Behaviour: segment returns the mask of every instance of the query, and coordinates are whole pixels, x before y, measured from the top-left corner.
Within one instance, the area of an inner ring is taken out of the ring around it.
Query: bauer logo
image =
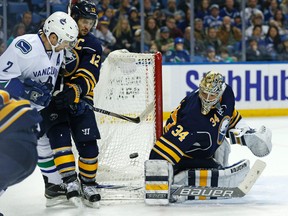
[[[228,66],[221,66],[224,68],[215,69],[222,73],[226,82],[231,86],[234,92],[236,101],[247,101],[245,102],[254,101],[283,101],[288,99],[288,72],[280,65],[276,65],[271,68],[271,72],[269,65],[257,65],[259,66],[248,65],[251,69],[247,69],[247,65],[243,64],[244,65],[238,64],[240,65],[234,65],[238,69],[228,69]],[[195,70],[189,70],[186,74],[186,83],[191,90],[198,89],[199,83],[203,76],[203,72]],[[217,68],[214,64],[213,67]]]

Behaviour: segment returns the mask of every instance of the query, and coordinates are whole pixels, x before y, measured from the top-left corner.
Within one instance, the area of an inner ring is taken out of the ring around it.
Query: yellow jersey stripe
[[[156,141],[156,145],[160,148],[165,152],[169,154],[177,163],[180,161],[180,157],[172,150],[163,144],[159,141]]]

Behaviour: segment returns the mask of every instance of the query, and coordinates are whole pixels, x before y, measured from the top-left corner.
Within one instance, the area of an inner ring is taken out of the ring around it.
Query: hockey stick
[[[89,104],[90,108],[94,111],[103,114],[111,116],[124,120],[138,124],[139,123],[145,119],[149,113],[153,110],[154,104],[152,101],[147,107],[139,116],[134,118],[132,117],[127,117],[129,116],[119,114],[102,109],[95,107]]]
[[[266,167],[266,163],[260,160],[257,160],[244,179],[240,184],[239,186],[230,188],[226,187],[204,187],[184,186],[172,185],[171,190],[171,195],[190,196],[194,196],[215,197],[222,197],[229,198],[242,197],[246,195],[250,190],[265,168]]]

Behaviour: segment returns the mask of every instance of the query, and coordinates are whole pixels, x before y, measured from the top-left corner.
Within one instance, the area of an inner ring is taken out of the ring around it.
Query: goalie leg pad
[[[175,189],[179,187],[179,185],[184,186],[192,186],[199,187],[197,186],[213,188],[214,187],[226,187],[228,188],[233,187],[237,187],[244,179],[250,169],[250,161],[245,159],[240,161],[236,163],[231,166],[220,169],[192,169],[185,171],[181,172],[174,176],[173,186],[171,186],[172,190],[176,185]],[[200,200],[213,199],[213,197],[196,196],[196,191],[194,196],[186,196],[190,201],[195,199]],[[184,196],[172,195],[173,196],[169,199],[175,202],[181,202],[185,201]]]
[[[167,161],[165,160],[147,160],[144,165],[145,167],[145,203],[148,205],[167,205],[169,204],[170,194],[170,187],[172,182],[173,176],[173,168],[171,164]]]

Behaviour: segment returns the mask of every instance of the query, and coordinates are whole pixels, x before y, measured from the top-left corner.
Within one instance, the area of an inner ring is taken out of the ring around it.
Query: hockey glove
[[[55,100],[56,108],[59,109],[67,108],[75,103],[79,103],[80,99],[81,89],[77,84],[66,83],[63,91],[58,93],[55,97]]]
[[[69,111],[72,115],[77,116],[81,115],[87,110],[91,107],[90,106],[86,101],[81,100],[79,103],[75,103],[69,106],[70,110],[69,108]]]
[[[51,98],[51,94],[50,91],[46,85],[39,83],[28,78],[24,80],[24,93],[22,97],[33,102],[38,105],[46,107],[49,103]]]

